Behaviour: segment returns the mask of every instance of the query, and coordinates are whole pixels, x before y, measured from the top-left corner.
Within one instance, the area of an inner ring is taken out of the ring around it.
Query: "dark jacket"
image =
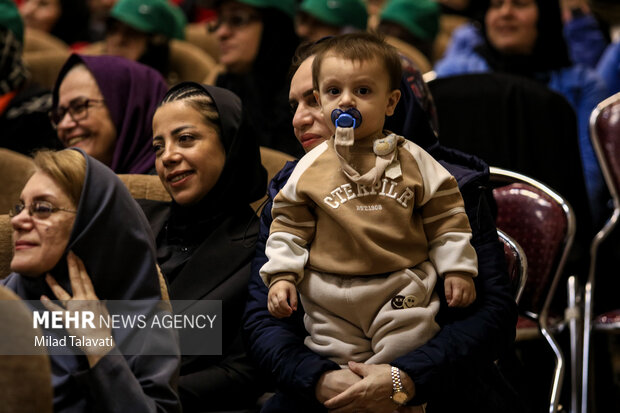
[[[210,356],[182,356],[179,391],[184,412],[224,411],[253,407],[256,399],[262,392],[257,370],[245,354],[241,338],[241,321],[247,294],[247,287],[258,229],[257,216],[248,204],[264,196],[267,179],[266,172],[261,164],[259,148],[255,136],[247,125],[240,99],[228,90],[188,82],[176,85],[167,93],[171,94],[188,86],[202,88],[213,100],[219,114],[220,139],[226,154],[226,161],[217,182],[202,199],[191,205],[139,200],[156,237],[158,262],[169,284],[169,293],[175,313],[182,315],[200,303],[175,303],[174,300],[221,300],[223,325],[222,355]],[[181,349],[184,341],[181,335]]]
[[[392,363],[407,373],[416,384],[416,396],[410,404],[418,404],[445,396],[455,389],[445,387],[454,371],[464,365],[485,366],[492,370],[492,362],[509,348],[514,340],[517,311],[509,286],[502,249],[498,241],[493,215],[489,207],[485,184],[488,178],[488,166],[475,157],[435,145],[428,151],[458,179],[473,232],[472,243],[477,251],[479,262],[479,274],[476,279],[477,297],[476,302],[466,309],[448,309],[442,283],[436,284],[442,306],[437,319],[442,329],[432,340],[408,354],[397,359]],[[306,333],[303,323],[303,308],[299,308],[291,317],[279,320],[271,316],[267,309],[267,289],[259,275],[259,270],[267,260],[264,251],[271,221],[272,200],[287,180],[296,164],[290,161],[273,179],[269,188],[269,200],[263,209],[256,257],[252,265],[252,274],[249,286],[249,296],[244,317],[244,333],[249,352],[263,370],[272,374],[280,391],[301,402],[313,404],[319,409],[315,397],[315,387],[323,372],[340,368],[337,364],[310,351],[303,343]],[[460,404],[463,408],[468,402],[461,400]]]
[[[179,391],[184,411],[200,411],[227,410],[236,407],[252,405],[260,393],[256,379],[256,369],[245,354],[240,335],[240,325],[247,294],[246,286],[249,278],[251,261],[254,254],[253,244],[257,237],[258,223],[251,208],[247,205],[226,215],[198,247],[178,275],[169,285],[169,295],[174,305],[176,300],[221,300],[223,323],[222,348],[223,352],[221,356],[182,356],[179,386]],[[138,200],[150,223],[154,234],[161,233],[170,215],[171,203],[146,200]],[[173,307],[176,314],[191,313],[191,306],[186,308]]]

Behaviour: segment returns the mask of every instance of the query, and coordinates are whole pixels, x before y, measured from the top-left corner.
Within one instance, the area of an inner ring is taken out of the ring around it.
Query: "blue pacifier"
[[[333,123],[336,127],[347,128],[355,128],[359,127],[362,122],[362,115],[356,108],[350,108],[345,111],[338,109],[333,110],[331,114],[331,119]]]

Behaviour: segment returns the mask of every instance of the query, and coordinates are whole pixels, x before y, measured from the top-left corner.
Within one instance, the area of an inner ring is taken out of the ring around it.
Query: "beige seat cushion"
[[[185,33],[186,41],[200,48],[215,60],[214,61],[219,61],[219,56],[220,52],[218,42],[216,38],[213,34],[208,32],[207,27],[205,23],[191,23],[186,26]]]
[[[32,328],[32,314],[20,298],[7,288],[0,286],[0,333],[2,337],[0,344],[0,399],[2,403],[1,412],[28,413],[32,412],[51,413],[53,409],[53,393],[51,381],[51,370],[49,358],[44,347],[33,347],[34,337],[43,335],[40,330]],[[25,350],[31,355],[17,355]]]
[[[425,73],[432,70],[432,66],[428,59],[418,49],[406,42],[395,37],[391,36],[384,36],[387,43],[393,46],[406,57],[411,60],[421,73]]]
[[[170,72],[167,79],[168,85],[173,85],[180,82],[185,81],[203,82],[210,74],[213,69],[217,64],[213,58],[200,48],[188,42],[175,39],[170,40]],[[83,49],[81,53],[91,55],[101,55],[105,54],[105,46],[104,42],[96,42]]]
[[[44,52],[69,52],[69,45],[60,39],[46,32],[40,30],[26,27],[24,33],[24,47],[23,49],[24,53],[37,52],[43,51]]]
[[[163,201],[167,202],[171,200],[170,196],[163,186],[158,176],[154,175],[130,174],[119,174],[117,175],[129,190],[134,199],[146,199],[158,201]]]
[[[54,86],[59,73],[62,67],[70,55],[70,50],[48,50],[46,51],[37,51],[24,53],[23,58],[25,64],[32,76],[32,81],[40,85],[41,86],[51,90]]]
[[[267,171],[267,183],[269,183],[274,176],[280,171],[287,161],[291,161],[295,159],[293,156],[267,147],[260,147],[261,158],[261,162]],[[267,198],[267,194],[259,200],[252,203],[251,207],[256,211],[259,216],[261,212],[263,204]]]
[[[13,254],[12,231],[8,214],[0,215],[0,279],[5,278],[11,273],[10,268],[10,264]]]
[[[18,200],[22,190],[25,184],[34,171],[34,163],[32,159],[26,156],[4,148],[0,148],[0,214],[6,214],[9,210]]]

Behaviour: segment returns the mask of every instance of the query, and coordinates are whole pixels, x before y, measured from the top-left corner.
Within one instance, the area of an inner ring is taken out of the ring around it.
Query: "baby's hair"
[[[383,38],[375,34],[364,32],[356,32],[328,38],[314,46],[314,50],[316,54],[312,67],[313,85],[314,90],[318,90],[318,78],[323,59],[328,55],[335,55],[354,62],[366,62],[376,59],[385,66],[389,79],[390,85],[390,90],[394,90],[399,89],[402,73],[402,66],[398,51],[392,46],[385,42]]]
[[[162,106],[168,102],[182,101],[200,113],[207,124],[215,128],[218,134],[220,134],[219,114],[212,98],[201,85],[189,82],[178,87],[174,87],[167,92],[159,106]]]

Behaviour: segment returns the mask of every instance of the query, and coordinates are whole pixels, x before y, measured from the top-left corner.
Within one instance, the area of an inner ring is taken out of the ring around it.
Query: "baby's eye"
[[[335,87],[329,87],[331,88],[327,88],[326,93],[330,95],[336,95],[340,93],[340,89]]]
[[[366,95],[370,93],[371,92],[370,88],[366,87],[361,87],[357,89],[358,93],[358,94],[362,95]]]

